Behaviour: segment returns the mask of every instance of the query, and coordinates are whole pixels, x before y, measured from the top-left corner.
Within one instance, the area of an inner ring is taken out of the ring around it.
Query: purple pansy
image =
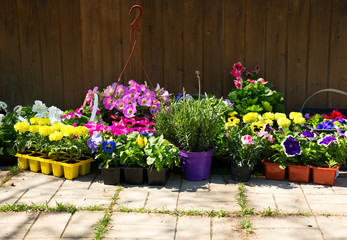
[[[287,156],[288,157],[292,157],[296,155],[300,155],[301,153],[301,151],[300,142],[296,140],[291,136],[287,136],[285,140],[283,141],[281,145],[282,145],[285,151],[285,153]]]
[[[89,139],[88,139],[87,143],[88,147],[93,151],[90,153],[95,153],[98,149],[98,147],[97,147],[102,141],[102,137],[100,133],[96,131],[95,130],[91,138]]]
[[[319,124],[318,124],[316,128],[319,129],[326,129],[324,130],[329,129],[334,129],[335,126],[334,125],[331,121],[327,120],[323,122]]]
[[[338,140],[334,137],[330,135],[328,136],[327,136],[319,141],[318,144],[321,145],[329,146],[331,142],[332,143],[336,143],[337,141]]]

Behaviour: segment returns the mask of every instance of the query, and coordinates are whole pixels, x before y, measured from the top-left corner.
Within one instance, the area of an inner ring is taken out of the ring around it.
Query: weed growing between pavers
[[[267,216],[274,216],[279,214],[279,210],[272,210],[271,207],[268,207],[266,208],[260,213],[262,217]]]
[[[78,211],[104,211],[105,209],[104,207],[95,205],[94,206],[82,207],[78,207],[74,205],[61,203],[56,202],[57,206],[53,207],[48,205],[47,203],[43,204],[36,204],[32,203],[31,205],[25,204],[9,204],[1,205],[0,208],[0,212],[9,212],[13,211],[20,212],[30,211],[51,212],[63,212],[74,213]]]
[[[250,220],[250,215],[253,215],[254,213],[254,208],[250,208],[248,205],[248,203],[247,198],[245,194],[246,190],[244,184],[245,183],[239,183],[238,188],[239,191],[237,199],[238,203],[238,204],[241,208],[241,210],[239,213],[239,214],[242,218],[242,220],[240,222],[240,228],[244,230],[246,234],[250,234],[253,233],[253,225]]]
[[[110,205],[105,211],[105,213],[102,219],[99,220],[96,227],[94,232],[95,234],[94,240],[99,240],[103,238],[106,233],[107,233],[113,211],[112,211],[115,204],[119,197],[119,195],[120,191],[125,187],[119,186],[116,190],[114,195],[113,195],[111,204]]]

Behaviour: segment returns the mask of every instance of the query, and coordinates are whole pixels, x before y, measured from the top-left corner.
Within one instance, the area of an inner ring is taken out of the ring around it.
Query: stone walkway
[[[347,239],[345,227],[347,226],[347,172],[342,172],[333,187],[311,184],[301,184],[284,181],[267,180],[261,177],[253,178],[245,186],[249,207],[254,208],[256,214],[250,215],[250,221],[253,225],[253,233],[247,235],[240,227],[241,217],[237,214],[241,209],[237,200],[238,192],[238,183],[232,181],[229,176],[213,175],[209,180],[194,182],[185,180],[179,175],[170,175],[165,187],[144,185],[140,186],[126,185],[120,190],[118,186],[104,185],[100,174],[91,174],[72,180],[27,171],[23,171],[6,182],[0,189],[0,207],[9,204],[19,204],[33,205],[45,204],[52,207],[70,204],[84,208],[73,213],[63,212],[36,211],[0,212],[0,239],[93,239],[95,235],[95,227],[105,214],[105,210],[95,210],[96,208],[113,206],[111,220],[106,234],[103,239],[265,239],[343,239]],[[207,214],[217,212],[228,214],[222,217],[212,217]],[[279,213],[272,217],[264,216],[265,213]],[[0,171],[0,177],[4,179],[6,171]],[[117,200],[113,203],[113,196],[119,191]]]

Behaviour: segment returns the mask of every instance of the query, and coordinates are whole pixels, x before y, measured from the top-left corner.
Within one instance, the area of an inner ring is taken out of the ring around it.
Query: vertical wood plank
[[[184,83],[183,85],[187,93],[198,93],[198,83],[195,75],[195,71],[198,70],[202,73],[203,71],[203,10],[204,10],[202,2],[198,0],[184,0],[184,43]]]
[[[19,28],[19,33],[21,56],[23,87],[23,105],[33,104],[35,100],[39,100],[46,101],[41,97],[43,96],[41,91],[43,91],[42,84],[41,68],[40,47],[40,42],[38,30],[38,9],[37,2],[35,1],[18,0],[17,5]]]
[[[60,30],[59,17],[56,4],[52,4],[52,2],[47,0],[39,0],[39,6],[38,6],[40,25],[40,33],[42,65],[42,80],[41,85],[43,89],[44,89],[42,99],[44,99],[47,106],[55,105],[60,108],[64,107],[63,106],[63,93],[64,89],[62,76],[60,40]]]
[[[295,0],[289,1],[288,18],[288,67],[286,91],[287,108],[286,109],[287,112],[294,111],[298,111],[306,98],[307,57],[308,50],[309,22],[309,0]]]
[[[79,1],[61,0],[59,3],[59,8],[61,27],[61,39],[62,63],[64,86],[63,98],[64,100],[64,107],[70,109],[80,107],[84,100],[86,92],[84,91],[83,80],[81,44],[81,33],[80,10]]]
[[[163,43],[164,59],[164,83],[165,83],[163,87],[171,93],[181,92],[183,87],[183,28],[182,30],[183,22],[183,3],[181,0],[177,1],[164,0],[163,5],[163,32],[162,32],[164,40]]]
[[[223,91],[222,87],[223,79],[222,49],[223,29],[222,25],[223,19],[223,1],[213,1],[205,0],[204,5],[204,32],[203,39],[204,37],[203,51],[203,67],[202,84],[204,92],[213,94],[219,97],[221,96]]]
[[[244,46],[245,38],[244,40],[245,17],[244,7],[245,1],[235,0],[225,0],[224,7],[224,29],[223,52],[223,95],[226,96],[234,86],[234,77],[230,75],[234,63],[239,62],[245,63],[244,62],[245,57],[244,52]]]
[[[163,10],[162,5],[162,1],[148,0],[143,2],[143,7],[144,11],[143,16],[143,28],[142,26],[143,34],[143,63],[145,68],[154,87],[157,82],[160,86],[164,86],[163,75],[163,29],[162,12]]]
[[[102,41],[101,43],[102,47],[102,51],[103,61],[102,68],[104,85],[106,86],[111,84],[117,80],[122,69],[122,47],[121,28],[120,15],[121,11],[120,6],[120,2],[112,0],[104,0],[100,2],[101,4],[101,29]]]
[[[309,45],[308,65],[307,72],[308,70],[307,83],[307,97],[319,90],[323,89],[328,87],[329,51],[329,40],[331,9],[331,1],[317,0],[311,1],[310,16],[310,23],[309,30],[310,28]],[[327,107],[327,93],[321,93],[307,103],[307,106],[318,107]]]
[[[329,87],[341,90],[347,93],[347,73],[346,69],[347,57],[347,46],[346,42],[347,36],[347,2],[342,0],[333,0],[332,17],[332,24],[331,39],[330,54]],[[333,108],[347,108],[347,100],[346,96],[340,94],[332,93],[329,97],[329,106]]]
[[[287,51],[287,44],[286,46],[287,38],[287,0],[269,0],[267,8],[267,15],[266,38],[266,53],[265,51],[266,65],[264,70],[266,73],[266,80],[274,85],[274,89],[278,92],[285,92],[286,82]]]
[[[20,57],[18,37],[17,24],[16,4],[13,4],[13,1],[5,0],[1,0],[0,3],[1,8],[0,9],[0,101],[3,101],[7,103],[9,111],[12,111],[13,107],[18,104],[23,104],[22,90],[21,83],[21,74]]]
[[[127,1],[121,1],[121,17],[122,41],[122,70],[125,65],[130,53],[130,45],[133,46],[133,36],[132,38],[132,42],[130,43],[131,24],[136,17],[140,13],[136,8],[130,16],[129,13],[130,9],[135,5],[139,5],[143,7],[142,1],[138,0],[131,0]],[[131,70],[133,75],[132,78],[136,81],[140,83],[144,82],[144,77],[141,66],[138,59],[137,50],[134,50],[133,55],[131,59]],[[137,45],[139,56],[143,63],[143,51],[144,33],[149,34],[143,30],[143,23],[144,17],[143,14],[139,22],[140,30],[138,36],[138,40]],[[131,79],[130,74],[130,63],[129,63],[121,79],[121,83],[127,85],[128,81]],[[142,10],[151,12],[151,9],[144,9]],[[121,72],[120,70],[117,77],[118,78]]]
[[[80,0],[81,22],[81,27],[82,49],[82,58],[84,82],[82,91],[86,94],[88,90],[93,88],[96,86],[101,90],[103,89],[102,68],[101,44],[100,23],[100,0]]]
[[[247,0],[246,5],[246,25],[245,32],[246,30],[245,37],[245,65],[247,71],[252,71],[257,66],[264,70],[265,66],[264,58],[265,54],[265,31],[266,9],[266,0]]]

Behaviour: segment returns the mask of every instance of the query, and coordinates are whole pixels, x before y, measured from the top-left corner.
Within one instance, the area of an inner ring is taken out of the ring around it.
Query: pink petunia
[[[144,94],[145,90],[147,89],[145,85],[143,84],[141,85],[140,86],[139,92],[141,95]]]
[[[241,81],[234,80],[235,87],[239,89],[243,88],[242,87],[242,85]]]
[[[146,97],[153,99],[151,98],[155,98],[155,93],[149,89],[146,89],[144,93],[144,95],[148,96]]]
[[[115,103],[112,97],[111,96],[107,96],[109,97],[105,97],[103,100],[103,103],[106,109],[111,110],[114,108],[115,104]]]
[[[125,86],[121,85],[119,85],[116,89],[116,96],[119,97],[123,97],[124,95],[128,90]]]
[[[132,105],[136,105],[136,99],[131,97],[130,95],[127,95],[123,97],[123,102],[125,106]]]
[[[263,79],[264,78],[260,78],[256,81],[259,82],[260,82],[264,85],[268,83],[268,82]]]
[[[117,83],[113,83],[113,84],[107,87],[104,92],[102,96],[107,97],[107,96],[111,96],[115,95],[115,92]]]
[[[88,92],[86,96],[87,100],[87,102],[90,106],[91,105],[93,100],[94,100],[94,93],[97,93],[98,89],[98,87],[94,87],[93,90],[88,90]]]
[[[118,99],[116,100],[114,105],[117,110],[119,111],[123,111],[124,107],[124,103],[122,99]]]
[[[134,117],[137,112],[136,107],[135,105],[128,105],[123,109],[123,113],[126,118],[130,118]]]
[[[137,99],[139,96],[140,95],[138,91],[134,89],[129,89],[125,94],[124,98],[125,97],[128,96],[134,99]]]
[[[257,135],[260,137],[264,137],[262,138],[267,139],[272,143],[273,143],[273,136],[268,133],[264,131],[259,131]]]
[[[253,144],[252,137],[249,135],[245,135],[241,137],[242,144],[246,145]]]
[[[139,105],[144,106],[149,106],[147,107],[151,106],[152,101],[151,101],[150,97],[149,99],[146,95],[144,95],[140,97],[136,100],[138,101]]]

